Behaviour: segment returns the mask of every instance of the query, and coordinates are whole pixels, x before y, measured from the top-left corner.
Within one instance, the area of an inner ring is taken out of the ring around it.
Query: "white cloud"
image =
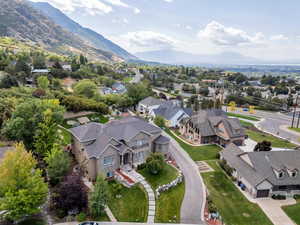
[[[174,39],[164,34],[152,31],[138,31],[134,32],[129,32],[118,37],[112,37],[112,39],[121,45],[133,52],[146,51],[156,50],[169,49],[174,48],[177,43],[178,42]]]
[[[259,44],[264,43],[265,39],[264,35],[261,33],[257,33],[251,36],[246,32],[242,30],[231,27],[226,27],[223,25],[215,21],[213,21],[208,24],[207,24],[205,28],[198,33],[199,38],[204,38],[211,41],[212,42],[217,45],[224,46],[233,46],[249,44]]]
[[[134,12],[135,14],[139,14],[141,12],[140,9],[136,8],[134,8]]]
[[[289,38],[282,34],[278,34],[280,35],[275,35],[270,37],[270,40],[275,41],[279,41],[288,40]]]
[[[169,2],[170,3],[174,1],[172,0],[164,0],[165,2]]]
[[[141,11],[140,10],[123,2],[122,0],[30,0],[34,2],[38,2],[42,1],[47,2],[51,4],[55,7],[61,9],[62,11],[69,12],[74,12],[74,11],[79,9],[83,10],[89,14],[91,15],[102,14],[106,14],[112,12],[113,10],[112,6],[127,8],[132,9],[134,13],[138,13]]]

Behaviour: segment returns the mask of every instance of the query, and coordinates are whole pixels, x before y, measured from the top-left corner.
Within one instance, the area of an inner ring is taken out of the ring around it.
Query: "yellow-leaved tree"
[[[47,196],[48,188],[47,184],[44,181],[41,170],[36,168],[37,167],[37,163],[31,152],[27,151],[22,143],[18,143],[11,151],[6,152],[3,159],[0,162],[0,211],[6,211],[5,218],[11,220],[16,221],[23,218],[25,216],[31,215],[39,212],[39,208],[45,201]]]

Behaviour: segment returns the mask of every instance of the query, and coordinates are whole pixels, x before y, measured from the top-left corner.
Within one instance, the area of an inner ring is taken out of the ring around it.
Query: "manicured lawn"
[[[241,125],[245,128],[247,128],[254,127],[254,123],[253,125],[252,123],[241,120],[239,120]]]
[[[289,127],[288,129],[295,131],[300,133],[300,128],[295,128]]]
[[[176,140],[179,144],[190,156],[194,161],[199,161],[216,159],[218,158],[218,154],[221,149],[219,146],[215,145],[208,145],[196,147],[190,145],[182,141],[178,138],[172,133],[171,133],[169,129],[165,129],[166,132]]]
[[[300,225],[300,202],[298,202],[298,203],[294,205],[286,206],[282,207],[286,214],[298,225]]]
[[[114,215],[118,221],[125,222],[145,222],[147,219],[148,202],[145,191],[139,186],[137,185],[130,188],[122,187],[121,193],[119,194],[123,197],[119,198],[116,198],[116,196],[111,195],[108,204]],[[109,188],[112,194],[113,182],[109,182]]]
[[[250,129],[246,130],[246,134],[250,137],[249,138],[257,142],[261,142],[265,140],[270,142],[272,143],[272,147],[283,148],[294,148],[297,146],[294,144],[289,142],[289,141],[282,139],[276,137],[268,134],[257,131],[249,130]]]
[[[239,114],[228,112],[227,113],[228,116],[240,118],[253,121],[259,121],[259,118],[258,118],[254,116],[250,116]]]
[[[147,181],[151,186],[154,191],[158,186],[165,184],[166,184],[172,181],[176,178],[178,173],[176,169],[171,166],[167,164],[165,164],[164,169],[160,174],[156,175],[154,175],[150,174],[146,168],[138,171],[140,173],[144,176]]]
[[[180,211],[182,202],[184,197],[185,189],[185,185],[186,184],[182,183],[177,186],[173,188],[166,192],[162,193],[156,202],[156,215],[155,222],[160,223],[171,223],[169,222],[176,223],[180,223]]]
[[[212,200],[218,209],[223,219],[226,224],[235,225],[259,225],[257,224],[266,225],[272,225],[271,221],[267,217],[257,204],[254,204],[248,201],[236,187],[232,182],[223,172],[219,166],[214,166],[215,172],[203,173],[202,176],[210,194]],[[210,164],[214,163],[211,160],[209,163]]]

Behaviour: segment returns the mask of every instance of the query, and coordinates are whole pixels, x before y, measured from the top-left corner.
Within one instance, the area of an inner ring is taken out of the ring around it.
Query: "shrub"
[[[300,195],[294,195],[294,198],[295,200],[299,200],[300,199]]]
[[[87,216],[86,215],[84,212],[79,213],[76,217],[76,219],[78,222],[82,222],[86,221]]]
[[[146,164],[145,163],[141,163],[143,164],[139,164],[137,167],[137,170],[144,170],[142,169],[146,168]]]
[[[67,110],[75,112],[83,111],[85,110],[98,112],[102,114],[108,114],[109,112],[108,106],[105,104],[101,102],[97,102],[91,99],[81,97],[73,96],[64,96],[62,99],[61,104],[64,105],[67,109]]]
[[[284,195],[276,194],[278,195],[274,194],[272,196],[273,199],[278,200],[285,200],[286,198],[286,196]]]
[[[164,165],[164,159],[162,154],[157,153],[153,153],[147,158],[146,162],[146,166],[148,170],[149,173],[154,175],[158,175],[163,169]]]
[[[227,175],[232,176],[233,170],[227,163],[226,160],[224,160],[224,159],[219,162],[219,163],[221,167],[226,173]]]
[[[165,119],[164,118],[160,116],[156,116],[154,120],[154,123],[158,126],[162,128],[165,127]]]

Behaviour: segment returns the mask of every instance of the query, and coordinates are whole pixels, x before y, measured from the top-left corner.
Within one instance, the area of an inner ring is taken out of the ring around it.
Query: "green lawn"
[[[221,149],[219,146],[215,145],[208,145],[196,147],[190,145],[182,141],[173,134],[169,129],[165,129],[165,131],[177,141],[180,145],[190,156],[194,161],[199,161],[216,159],[218,158],[218,154]]]
[[[241,125],[245,128],[255,127],[254,126],[254,124],[252,123],[241,120],[239,120]]]
[[[150,185],[154,191],[158,186],[169,183],[175,179],[177,177],[178,173],[176,169],[171,166],[167,164],[165,164],[164,169],[159,175],[154,175],[150,174],[146,168],[142,170],[137,171],[142,174]]]
[[[212,200],[218,209],[223,219],[226,224],[235,225],[272,225],[271,221],[267,217],[257,204],[254,204],[248,201],[227,176],[223,172],[219,166],[213,166],[216,171],[207,173],[203,173],[202,176],[210,194]],[[211,161],[209,163],[210,165],[215,162]]]
[[[123,80],[123,82],[128,83],[132,81],[133,77],[125,77]]]
[[[298,225],[300,225],[300,202],[296,203],[298,204],[288,206],[284,206],[282,207],[286,214]]]
[[[177,186],[173,188],[168,191],[161,194],[159,198],[156,202],[156,215],[155,222],[158,223],[171,223],[169,222],[176,223],[180,223],[180,211],[182,202],[184,197],[185,189],[185,185],[186,184],[182,183]]]
[[[250,137],[249,138],[257,142],[261,142],[265,140],[270,142],[272,143],[272,147],[283,148],[294,148],[297,146],[294,144],[289,142],[289,141],[282,139],[276,137],[268,134],[257,131],[249,130],[250,129],[246,130],[246,134]]]
[[[292,127],[294,128],[290,127],[288,129],[295,131],[300,133],[300,128],[296,128]]]
[[[259,118],[258,118],[254,116],[249,116],[235,113],[227,112],[227,114],[228,116],[240,118],[253,121],[259,121]]]
[[[145,192],[140,186],[137,185],[130,188],[122,187],[121,193],[119,194],[123,197],[119,198],[116,198],[116,196],[111,195],[108,204],[113,214],[116,218],[118,221],[125,222],[145,222],[147,219],[148,203],[147,196]],[[110,182],[109,185],[110,192],[112,193],[113,183],[114,182]]]

